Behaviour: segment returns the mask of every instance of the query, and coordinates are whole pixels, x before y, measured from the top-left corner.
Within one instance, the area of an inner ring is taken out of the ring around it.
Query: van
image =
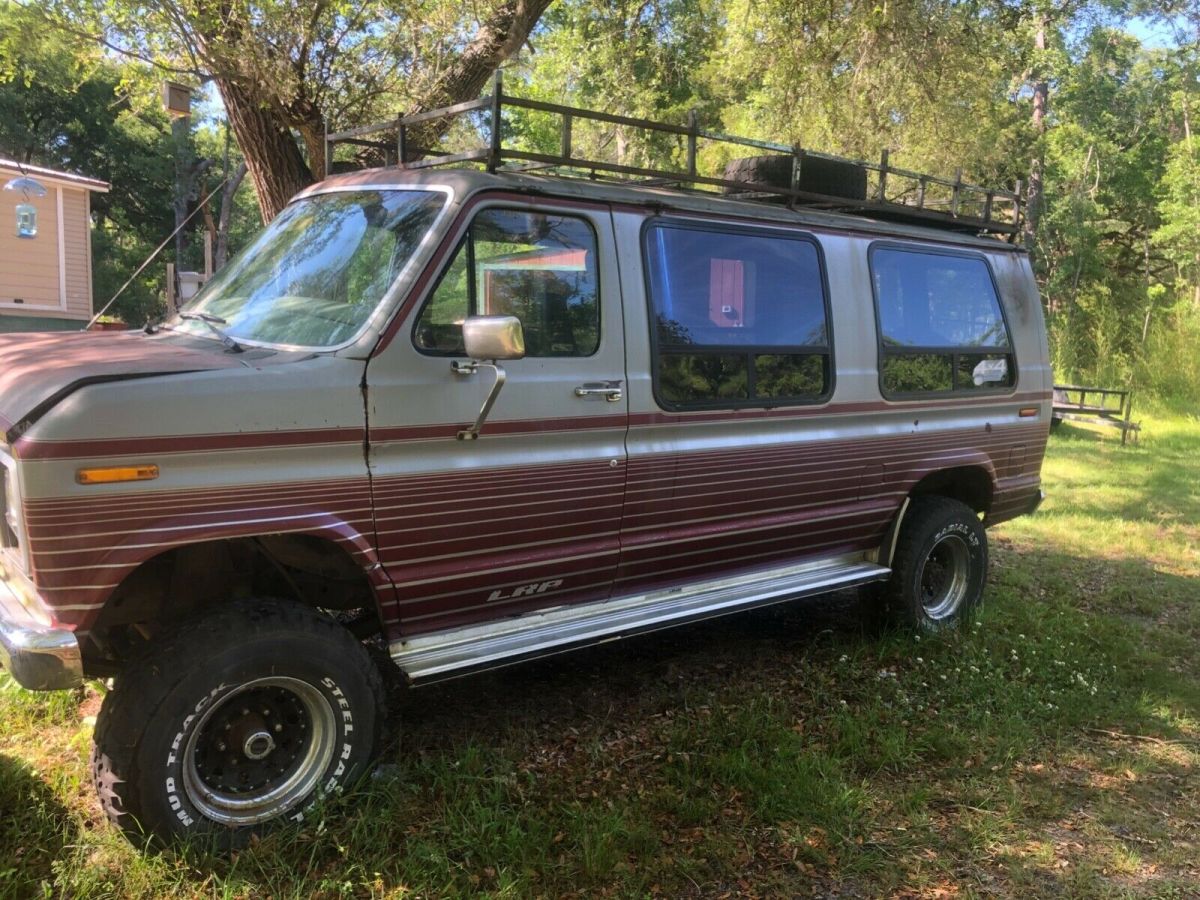
[[[704,132],[503,97],[495,95],[451,112],[491,112],[496,135],[504,110],[524,103],[565,118],[561,147],[512,151],[496,139],[478,150],[418,158],[404,143],[414,119],[388,123],[387,166],[333,175],[303,192],[189,303],[145,332],[1,337],[0,665],[29,690],[71,689],[85,678],[113,678],[94,731],[93,776],[104,813],[130,835],[166,841],[198,835],[232,846],[278,821],[302,821],[318,798],[343,790],[368,769],[383,722],[381,656],[417,685],[617,638],[846,588],[865,587],[879,611],[903,626],[933,632],[972,619],[985,587],[989,527],[1037,508],[1053,386],[1041,307],[1028,256],[1018,243],[1020,195],[963,183]],[[680,141],[679,167],[590,160],[572,145],[571,124],[589,118],[662,130]],[[770,151],[763,161],[700,174],[708,142]]]

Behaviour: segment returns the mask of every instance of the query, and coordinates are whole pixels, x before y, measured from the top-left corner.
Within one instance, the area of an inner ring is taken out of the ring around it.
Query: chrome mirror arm
[[[483,426],[496,400],[506,381],[506,373],[504,369],[497,361],[483,362],[473,360],[464,365],[454,360],[451,364],[454,374],[464,377],[472,375],[481,368],[491,368],[495,374],[495,380],[474,424],[467,428],[458,431],[456,436],[458,440],[476,440],[480,435]]]

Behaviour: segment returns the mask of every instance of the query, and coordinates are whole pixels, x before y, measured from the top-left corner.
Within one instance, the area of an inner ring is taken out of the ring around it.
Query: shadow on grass
[[[594,719],[655,715],[686,704],[686,697],[708,690],[716,691],[756,675],[769,682],[774,668],[799,664],[816,646],[858,635],[868,642],[879,629],[867,627],[862,598],[857,591],[844,591],[829,596],[780,605],[604,644],[439,684],[395,692],[391,713],[399,718],[405,752],[437,752],[455,739],[493,740],[519,728],[565,732]]]
[[[39,885],[44,881],[52,882],[54,877],[53,864],[78,835],[78,827],[74,819],[36,772],[24,763],[0,752],[0,897],[30,897],[41,893]]]
[[[696,694],[765,690],[788,679],[806,665],[828,666],[834,653],[849,651],[868,658],[892,656],[912,638],[872,628],[862,596],[852,590],[795,602],[605,644],[444,683],[394,692],[391,712],[401,724],[403,752],[441,754],[460,741],[499,742],[516,730],[565,733],[595,720],[638,718],[684,708]],[[985,602],[985,628],[964,641],[1003,642],[1017,634],[1037,636],[1079,631],[1095,653],[1108,657],[1130,684],[1146,685],[1200,718],[1200,688],[1192,690],[1192,680],[1180,677],[1178,666],[1200,661],[1189,649],[1200,625],[1200,607],[1187,601],[1200,598],[1195,580],[1160,571],[1142,559],[1090,559],[1043,548],[1016,547],[993,535],[994,560]]]

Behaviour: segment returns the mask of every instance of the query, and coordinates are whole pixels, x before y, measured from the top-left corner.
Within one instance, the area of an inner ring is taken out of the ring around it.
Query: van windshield
[[[188,319],[173,318],[171,328],[205,337],[214,336],[201,317],[218,323],[221,330],[236,340],[317,348],[335,347],[352,339],[369,319],[432,225],[446,201],[445,193],[430,191],[366,190],[323,193],[292,203],[213,278],[181,312],[192,314]]]

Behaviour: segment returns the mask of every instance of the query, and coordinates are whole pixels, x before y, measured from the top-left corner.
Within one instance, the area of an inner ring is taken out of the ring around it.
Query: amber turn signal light
[[[1026,407],[1019,410],[1019,417],[1025,418],[1028,417],[1037,417],[1040,411],[1038,407]]]
[[[117,483],[124,482],[153,480],[159,477],[159,469],[157,465],[132,465],[122,466],[78,469],[76,476],[77,483],[83,485]]]

